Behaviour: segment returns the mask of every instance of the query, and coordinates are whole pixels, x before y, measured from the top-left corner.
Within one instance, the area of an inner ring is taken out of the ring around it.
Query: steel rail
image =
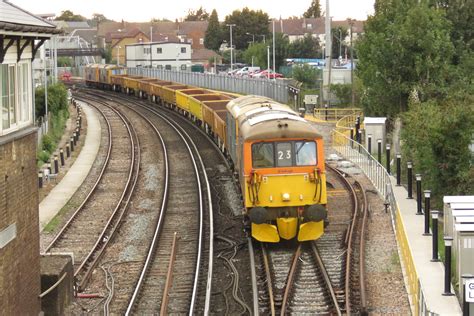
[[[349,316],[351,313],[351,303],[350,280],[351,274],[352,254],[353,238],[359,209],[359,205],[357,197],[355,190],[353,186],[346,178],[342,172],[335,168],[326,165],[329,169],[335,172],[342,180],[344,184],[351,193],[351,199],[353,202],[353,210],[352,219],[346,235],[346,239],[345,243],[347,247],[346,257],[345,278],[345,303],[346,311],[345,311]]]
[[[177,123],[167,118],[153,109],[151,109],[138,103],[127,100],[127,102],[135,104],[155,114],[164,120],[174,129],[184,142],[187,148],[194,166],[194,169],[198,185],[199,197],[199,210],[200,216],[198,249],[197,254],[195,274],[195,279],[193,285],[193,289],[190,307],[189,308],[189,315],[193,314],[197,295],[197,290],[200,268],[202,250],[203,228],[203,221],[202,217],[203,211],[202,188],[195,156],[193,153],[189,144],[184,136],[176,126]],[[138,295],[138,287],[137,287],[127,310],[126,315],[129,315]],[[212,211],[212,201],[210,195],[210,188],[205,169],[203,169],[203,173],[206,179],[208,190],[209,206]],[[206,298],[209,297],[210,302],[210,293],[211,287],[209,281],[206,288]],[[197,154],[203,166],[201,157],[197,151]],[[192,143],[196,151],[197,147]],[[213,238],[211,233],[210,236],[211,241]],[[141,276],[141,283],[143,285],[143,280]],[[211,278],[212,281],[212,267],[211,270]],[[133,109],[129,105],[128,108]],[[212,250],[210,249],[210,255]]]
[[[298,263],[301,252],[302,243],[299,243],[294,255],[288,275],[284,292],[281,309],[280,315],[283,316],[286,314],[287,306],[288,308],[289,302],[288,301],[290,296],[290,292],[293,286],[294,281]]]
[[[316,262],[319,268],[322,273],[327,289],[330,294],[331,298],[336,310],[338,316],[342,315],[337,299],[334,288],[329,277],[329,275],[323,262],[320,256],[319,251],[315,242],[311,242],[311,247],[316,260]]]
[[[128,206],[136,185],[138,178],[140,160],[141,158],[138,138],[133,127],[121,113],[108,104],[95,101],[106,106],[118,115],[122,120],[124,122],[130,137],[132,154],[130,162],[130,168],[126,184],[117,204],[93,247],[75,271],[74,276],[77,277],[95,252],[98,255],[93,259],[92,263],[88,266],[84,276],[81,280],[79,289],[83,289],[89,278],[98,260],[101,256],[104,250],[114,235],[117,229],[120,225],[124,214]],[[107,237],[106,234],[115,220],[115,223]],[[137,152],[135,157],[135,147]],[[135,141],[133,135],[135,135],[136,139]],[[97,107],[92,104],[92,106]]]
[[[268,253],[264,244],[265,243],[261,243],[261,246],[264,264],[266,276],[267,290],[268,290],[270,303],[271,315],[274,316],[276,315],[275,304],[275,302],[273,292],[273,285],[270,271],[270,267],[268,257]]]
[[[198,255],[196,262],[195,277],[193,287],[193,289],[189,311],[189,315],[193,316],[197,297],[198,284],[200,273],[201,258],[203,246],[203,215],[204,211],[201,179],[200,178],[195,155],[198,158],[205,182],[207,193],[209,212],[210,229],[209,236],[209,250],[208,273],[206,285],[205,305],[204,312],[205,316],[209,314],[212,282],[213,250],[213,219],[212,200],[210,186],[204,164],[197,148],[194,142],[186,131],[174,120],[166,117],[154,109],[148,107],[136,102],[133,103],[151,112],[165,120],[180,136],[185,143],[192,159],[194,166],[199,189],[199,212],[200,216],[199,221],[199,230]],[[195,151],[195,154],[193,154],[189,144],[190,142]],[[185,139],[184,134],[189,140],[189,142]]]
[[[255,261],[254,250],[253,246],[252,237],[248,237],[248,245],[250,261],[250,268],[252,283],[252,287],[253,309],[253,315],[257,316],[258,314],[259,316],[258,295],[258,290],[256,273],[255,266]]]
[[[109,144],[106,157],[104,163],[97,179],[90,191],[83,201],[62,228],[50,243],[45,249],[45,253],[49,251],[56,243],[62,236],[72,223],[75,219],[84,206],[95,191],[96,188],[102,179],[102,177],[109,162],[112,148],[112,132],[110,122],[103,111],[97,108],[96,108],[103,117],[107,125],[109,140]]]
[[[359,269],[359,280],[361,303],[361,314],[367,314],[367,299],[366,286],[365,279],[366,281],[365,264],[365,245],[366,227],[368,218],[369,208],[366,192],[363,187],[360,183],[356,181],[356,186],[360,187],[360,191],[362,194],[363,204],[362,211],[362,223],[360,232]]]

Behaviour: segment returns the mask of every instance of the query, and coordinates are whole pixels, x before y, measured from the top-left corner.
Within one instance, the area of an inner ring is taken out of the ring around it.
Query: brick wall
[[[36,157],[36,131],[0,144],[0,233],[12,224],[16,223],[16,237],[2,248],[0,250],[0,315],[37,315],[40,311],[40,302],[38,296],[40,292],[39,239],[38,200]]]

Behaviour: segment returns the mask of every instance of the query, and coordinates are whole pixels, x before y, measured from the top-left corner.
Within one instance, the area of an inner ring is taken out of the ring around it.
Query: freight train
[[[132,94],[142,98],[148,98],[153,102],[173,109],[187,117],[206,132],[212,138],[223,153],[230,159],[241,189],[244,206],[244,216],[250,221],[252,237],[263,242],[278,242],[282,239],[290,240],[295,238],[299,241],[316,240],[322,236],[327,222],[327,200],[324,149],[322,136],[316,131],[315,127],[287,106],[265,97],[253,95],[242,96],[230,93],[216,91],[159,79],[128,75],[124,68],[112,65],[87,65],[85,72],[86,85]]]

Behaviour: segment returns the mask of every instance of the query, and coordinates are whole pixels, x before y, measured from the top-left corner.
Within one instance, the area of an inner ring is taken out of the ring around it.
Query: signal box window
[[[309,141],[299,141],[295,142],[295,149],[296,153],[295,155],[296,161],[296,166],[316,165],[317,161],[316,150],[316,146],[315,142]]]
[[[157,54],[162,54],[162,49],[163,48],[159,47],[157,49]]]
[[[269,168],[274,167],[274,150],[273,143],[257,143],[252,145],[252,166],[255,168]]]
[[[186,47],[181,47],[181,53],[186,53]]]

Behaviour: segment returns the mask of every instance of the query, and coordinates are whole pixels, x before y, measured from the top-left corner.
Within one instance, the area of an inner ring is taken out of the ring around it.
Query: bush
[[[472,97],[465,100],[448,100],[438,103],[434,101],[410,104],[409,111],[403,115],[404,127],[402,131],[403,151],[405,158],[413,161],[415,172],[423,175],[423,188],[432,190],[435,199],[440,207],[442,195],[451,195],[474,194],[474,188],[472,175],[474,171],[472,156],[469,147],[474,130],[474,110]]]
[[[318,88],[319,79],[321,78],[321,70],[316,69],[311,66],[305,64],[301,66],[293,66],[293,78],[298,81],[303,83],[304,87],[309,88]]]
[[[54,147],[55,147],[53,140],[50,135],[46,134],[47,135],[43,135],[42,142],[42,149],[50,154],[54,151]]]

